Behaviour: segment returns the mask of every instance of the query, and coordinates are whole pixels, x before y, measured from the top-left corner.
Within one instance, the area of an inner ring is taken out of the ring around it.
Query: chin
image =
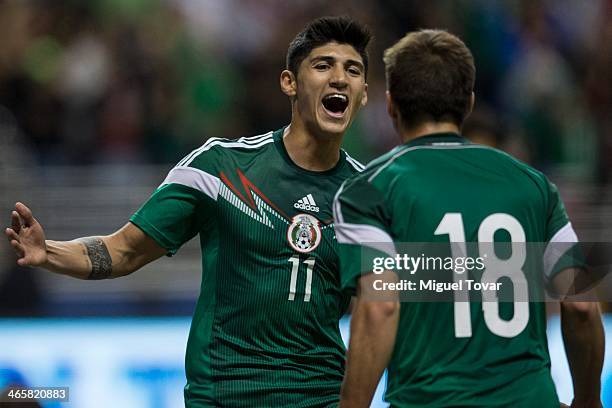
[[[347,116],[339,119],[334,119],[330,118],[325,115],[322,115],[317,117],[314,124],[317,128],[317,132],[325,135],[342,136],[347,130],[349,126],[350,122]]]
[[[328,135],[341,136],[345,133],[348,128],[348,123],[320,123],[319,125],[320,133]]]

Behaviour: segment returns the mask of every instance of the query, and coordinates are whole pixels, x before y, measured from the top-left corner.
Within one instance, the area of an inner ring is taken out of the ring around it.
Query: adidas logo
[[[319,208],[316,204],[312,195],[313,194],[309,194],[300,199],[295,203],[294,204],[294,208],[299,209],[316,212],[319,212]]]

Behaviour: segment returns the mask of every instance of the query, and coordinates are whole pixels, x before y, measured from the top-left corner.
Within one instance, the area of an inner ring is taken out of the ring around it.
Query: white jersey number
[[[525,233],[519,221],[511,215],[502,213],[495,213],[485,218],[480,225],[478,232],[478,242],[479,254],[484,259],[485,270],[481,278],[481,283],[496,283],[500,278],[505,277],[509,278],[513,285],[515,299],[527,299],[527,283],[523,269],[526,258]],[[514,314],[511,320],[504,320],[499,315],[499,304],[496,292],[488,290],[482,290],[482,305],[485,323],[491,332],[502,337],[512,338],[521,333],[525,328],[529,320],[529,304],[525,301],[514,301]],[[449,235],[452,257],[466,257],[466,250],[464,224],[461,213],[446,213],[439,224],[434,235]],[[462,290],[454,292],[454,311],[455,337],[472,337],[472,328],[469,299],[467,287]],[[510,236],[512,251],[511,257],[502,260],[496,256],[493,246],[494,234],[499,230],[506,230]],[[459,281],[460,277],[457,273],[453,273],[454,281]]]
[[[289,293],[288,300],[293,301],[295,300],[298,272],[299,271],[300,259],[298,255],[294,255],[288,260],[292,265],[290,283]],[[306,282],[304,296],[304,302],[309,302],[311,297],[312,277],[315,261],[315,257],[310,257],[302,262],[307,265],[306,272]]]

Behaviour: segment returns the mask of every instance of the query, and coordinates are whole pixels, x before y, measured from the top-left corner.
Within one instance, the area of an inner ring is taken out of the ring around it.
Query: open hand
[[[30,209],[18,201],[15,205],[15,210],[11,214],[11,227],[6,228],[5,232],[11,245],[18,257],[17,263],[21,266],[38,266],[44,264],[47,260],[47,255],[44,230],[39,222],[34,218]]]

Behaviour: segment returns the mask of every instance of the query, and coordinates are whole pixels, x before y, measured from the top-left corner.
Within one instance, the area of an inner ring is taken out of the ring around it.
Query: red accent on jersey
[[[246,197],[233,185],[223,172],[220,172],[220,178],[223,182],[225,184],[247,205],[254,210],[258,212],[260,211],[255,202],[252,195],[253,191],[256,194],[281,215],[289,221],[291,217],[289,217],[269,199],[237,168],[236,171],[241,181],[244,190],[246,194]]]

